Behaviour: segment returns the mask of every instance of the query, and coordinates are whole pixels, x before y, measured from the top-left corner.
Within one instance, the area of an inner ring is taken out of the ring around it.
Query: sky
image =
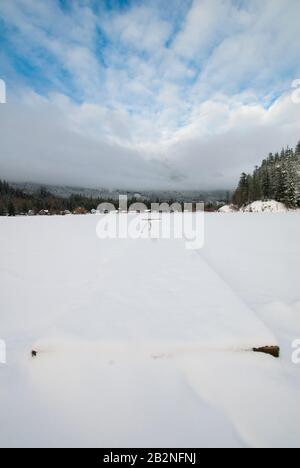
[[[270,152],[280,151],[283,146],[295,146],[300,138],[300,102],[292,98],[295,92],[292,83],[300,77],[299,0],[25,0],[0,0],[0,79],[6,82],[7,102],[0,105],[0,177],[12,181],[33,182],[102,188],[202,190],[234,188],[242,171],[250,171]]]

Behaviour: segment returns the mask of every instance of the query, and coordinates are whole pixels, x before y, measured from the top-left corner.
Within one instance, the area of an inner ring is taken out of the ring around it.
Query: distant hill
[[[52,185],[33,183],[21,183],[11,182],[10,184],[13,188],[22,190],[24,193],[31,194],[35,194],[39,192],[41,188],[41,186],[44,187],[47,192],[57,197],[68,198],[73,195],[79,195],[88,198],[95,198],[93,199],[103,198],[107,197],[111,199],[114,198],[118,198],[118,193],[115,191],[110,192],[109,190],[101,189],[95,189],[78,187],[66,186]]]
[[[79,195],[86,198],[100,199],[113,199],[118,200],[119,195],[127,194],[129,198],[139,198],[152,201],[156,199],[160,201],[167,201],[174,200],[180,202],[190,202],[194,201],[213,202],[226,202],[231,197],[231,193],[225,190],[199,191],[192,190],[194,191],[151,190],[142,191],[142,192],[123,190],[122,189],[110,190],[102,188],[96,189],[79,187],[52,185],[32,183],[17,183],[13,182],[9,184],[15,189],[18,189],[27,194],[36,194],[40,192],[42,185],[47,192],[57,197],[64,198],[68,198],[74,195]]]
[[[105,189],[94,189],[74,187],[43,185],[32,183],[10,183],[0,180],[0,216],[10,216],[42,213],[53,214],[63,214],[66,212],[76,212],[80,213],[94,211],[100,203],[109,202],[118,207],[118,196],[127,194],[130,204],[138,201],[142,202],[150,209],[151,204],[156,202],[160,203],[165,202],[171,204],[175,202],[179,203],[204,202],[206,211],[217,211],[221,205],[229,202],[231,195],[229,192],[221,191],[203,192],[197,191],[147,191],[140,193],[121,190],[110,191]]]

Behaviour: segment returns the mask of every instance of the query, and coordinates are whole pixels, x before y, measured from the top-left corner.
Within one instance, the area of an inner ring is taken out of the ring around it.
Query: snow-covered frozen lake
[[[193,447],[228,446],[233,447],[300,446],[300,366],[292,362],[292,343],[300,337],[300,218],[299,213],[261,214],[207,214],[205,220],[205,247],[198,251],[187,251],[182,240],[99,240],[96,235],[97,216],[0,218],[0,338],[6,342],[7,364],[0,364],[0,446],[151,447]],[[281,358],[277,360],[267,355],[252,353],[251,348],[278,344],[281,349]],[[31,358],[31,349],[39,351],[36,359]]]

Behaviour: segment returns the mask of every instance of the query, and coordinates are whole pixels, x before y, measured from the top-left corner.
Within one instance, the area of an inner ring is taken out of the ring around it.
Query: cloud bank
[[[281,146],[294,145],[300,138],[300,105],[293,102],[291,83],[300,76],[298,26],[300,3],[293,0],[240,1],[236,0],[204,0],[163,2],[159,0],[151,2],[133,1],[129,2],[55,1],[12,0],[0,3],[2,50],[0,54],[0,75],[7,83],[7,104],[0,106],[0,176],[15,180],[117,188],[152,188],[195,189],[232,188],[242,170],[249,170],[269,152],[279,150]]]

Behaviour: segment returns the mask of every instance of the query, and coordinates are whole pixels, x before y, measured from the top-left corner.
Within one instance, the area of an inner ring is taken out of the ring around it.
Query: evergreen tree
[[[260,180],[259,169],[257,165],[253,174],[253,199],[254,201],[259,200],[262,198],[262,189]]]
[[[300,205],[300,141],[293,152],[291,148],[282,149],[281,153],[276,153],[274,156],[271,152],[268,157],[264,159],[260,167],[256,166],[252,175],[242,173],[239,184],[233,196],[232,202],[240,206],[261,199],[267,200],[272,199],[285,203],[289,208],[295,208]]]
[[[297,206],[300,207],[300,141],[299,141],[296,147],[294,155],[294,162],[295,180],[295,194]]]
[[[261,183],[261,192],[264,199],[269,199],[271,195],[271,182],[269,172],[267,167],[266,164],[261,173],[261,179],[260,177]]]
[[[239,186],[240,200],[241,205],[245,205],[249,200],[249,177],[246,173],[242,173],[240,180]]]
[[[14,204],[11,200],[8,207],[8,212],[9,216],[10,216],[14,217],[16,214],[16,212]]]
[[[2,216],[6,216],[6,211],[5,207],[1,202],[0,207],[0,214],[1,218]]]

